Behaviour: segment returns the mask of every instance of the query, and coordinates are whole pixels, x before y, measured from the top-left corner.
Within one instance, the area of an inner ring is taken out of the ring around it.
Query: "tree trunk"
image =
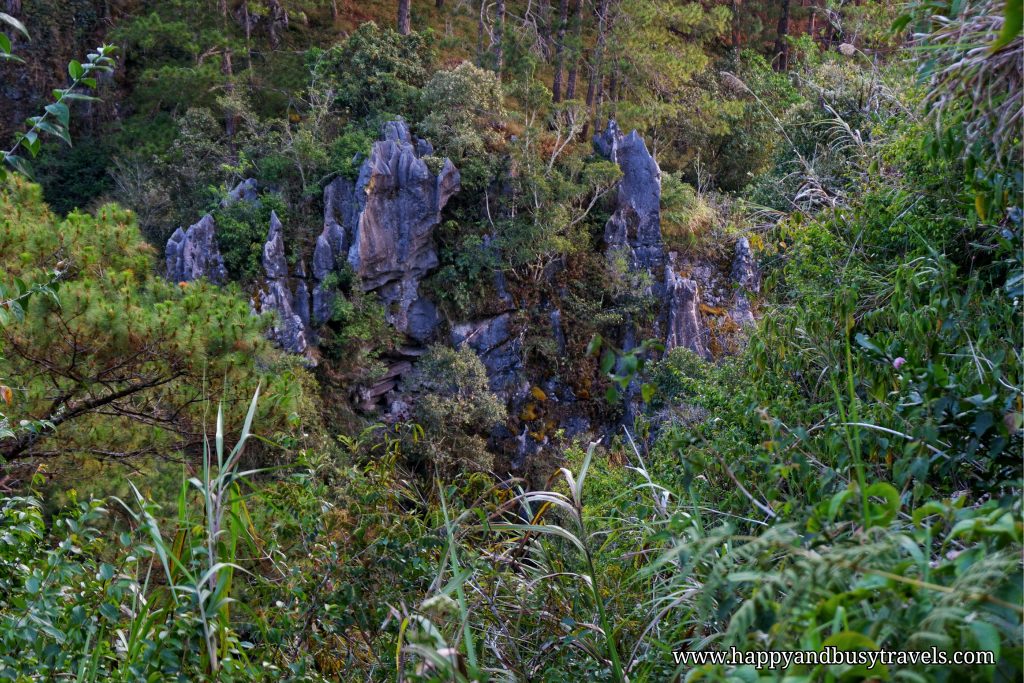
[[[503,42],[505,26],[505,19],[506,15],[505,0],[497,0],[496,5],[496,17],[494,29],[494,54],[495,70],[500,76],[503,66]]]
[[[250,80],[252,77],[252,58],[251,35],[251,19],[249,11],[249,2],[246,0],[243,4],[243,16],[245,27],[246,49],[247,64]]]
[[[741,48],[741,36],[739,15],[741,0],[732,0],[732,46],[737,53],[738,53]]]
[[[551,41],[551,13],[550,0],[541,0],[537,18],[535,23],[542,54],[545,60],[550,61],[552,56]]]
[[[782,10],[778,24],[777,37],[775,45],[775,56],[773,61],[775,61],[777,70],[784,71],[788,70],[789,48],[789,44],[787,38],[789,33],[790,15],[790,0],[782,0],[781,4]]]
[[[604,56],[608,27],[608,16],[610,0],[601,0],[598,10],[598,37],[587,92],[587,106],[596,130],[598,124],[597,115],[603,82]],[[586,127],[583,135],[586,137]]]
[[[436,8],[440,10],[443,9],[444,4],[444,0],[436,0],[435,5]]]
[[[484,51],[483,42],[485,30],[485,18],[484,16],[486,4],[486,0],[480,0],[480,8],[478,17],[477,34],[477,41],[476,60],[477,66],[482,67],[484,59]]]
[[[567,76],[567,84],[566,88],[565,99],[572,99],[575,97],[578,74],[578,64],[580,56],[579,52],[582,39],[582,4],[583,0],[577,0],[574,9],[575,34],[575,39],[573,47],[570,53],[570,65]]]
[[[553,83],[553,102],[559,102],[561,98],[562,76],[565,46],[564,46],[568,13],[568,0],[560,0],[559,13],[559,22],[556,41],[555,68]]]
[[[411,0],[398,0],[397,7],[397,29],[399,34],[404,35],[409,35],[411,28],[411,19],[410,15],[411,9]]]
[[[228,147],[233,163],[237,163],[237,146],[235,140],[238,120],[237,113],[234,111],[233,106],[225,112],[225,130],[228,141]],[[235,89],[232,60],[232,53],[230,48],[225,48],[222,54],[222,72],[226,77],[225,91],[229,96],[234,93]]]

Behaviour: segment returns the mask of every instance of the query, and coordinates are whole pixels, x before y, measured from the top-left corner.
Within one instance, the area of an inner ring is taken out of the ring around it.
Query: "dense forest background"
[[[723,0],[0,0],[0,482],[0,680],[305,680],[514,681],[1019,680],[1023,666],[1022,503],[1022,10],[1019,0]],[[755,667],[677,664],[674,650],[819,650],[988,651],[995,664]]]

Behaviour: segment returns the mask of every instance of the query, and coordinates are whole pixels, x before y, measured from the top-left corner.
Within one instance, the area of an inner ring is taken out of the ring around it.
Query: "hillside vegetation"
[[[1019,681],[1024,671],[1024,499],[1022,12],[1019,0],[838,1],[512,0],[9,0],[0,7],[0,634],[0,681]],[[757,654],[830,651],[927,653],[930,658],[882,663],[755,665]],[[728,663],[690,663],[678,653],[733,652]]]

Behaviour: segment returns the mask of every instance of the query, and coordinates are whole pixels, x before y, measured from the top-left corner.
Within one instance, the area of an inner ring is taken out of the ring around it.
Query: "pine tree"
[[[13,175],[0,192],[0,279],[43,282],[55,269],[61,273],[58,301],[40,297],[30,302],[24,319],[0,330],[4,357],[0,362],[0,376],[10,378],[14,389],[10,416],[49,423],[50,429],[20,430],[0,443],[0,457],[9,460],[53,454],[43,446],[55,439],[63,452],[86,452],[115,458],[202,443],[205,400],[220,396],[234,418],[261,380],[283,408],[297,397],[289,360],[271,348],[261,332],[266,321],[251,315],[248,302],[234,290],[221,290],[205,282],[173,283],[155,275],[154,249],[142,240],[131,213],[115,205],[104,205],[94,216],[76,211],[59,222],[42,202],[39,187]],[[266,414],[268,428],[279,426]]]

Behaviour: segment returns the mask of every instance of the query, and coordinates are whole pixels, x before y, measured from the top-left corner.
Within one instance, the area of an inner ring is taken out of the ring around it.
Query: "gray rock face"
[[[755,293],[760,291],[760,273],[749,242],[746,237],[742,237],[736,242],[731,274],[734,281],[739,285]]]
[[[491,390],[507,399],[529,390],[529,385],[523,373],[523,349],[521,335],[514,328],[511,313],[504,313],[494,317],[454,326],[451,333],[451,344],[456,347],[466,344],[477,353],[487,370]]]
[[[551,323],[552,331],[558,353],[561,357],[566,354],[566,347],[567,343],[563,327],[561,311],[553,307],[549,315]]]
[[[238,183],[221,202],[221,208],[226,207],[236,202],[241,201],[259,204],[258,184],[256,178],[248,178]]]
[[[309,288],[307,282],[307,275],[304,263],[300,260],[297,267],[295,288],[293,296],[293,308],[302,321],[307,330],[311,327],[311,301]],[[315,341],[311,334],[307,334],[311,341]]]
[[[596,150],[608,159],[618,164],[623,174],[617,190],[616,207],[605,228],[604,240],[610,249],[629,248],[631,265],[634,270],[646,270],[656,278],[664,262],[664,249],[660,227],[661,171],[656,161],[647,149],[643,139],[635,130],[624,136],[614,120],[610,120],[605,131],[596,135],[593,142]]]
[[[697,285],[694,281],[677,275],[670,266],[666,266],[666,295],[668,302],[668,325],[666,344],[666,351],[680,346],[688,348],[704,358],[710,357],[705,345],[705,327],[701,320],[699,308],[700,302]]]
[[[172,235],[165,248],[166,276],[169,280],[177,282],[189,282],[204,277],[214,284],[224,284],[227,280],[227,273],[216,239],[216,224],[212,214],[206,214],[195,224],[184,230],[178,228]],[[258,187],[255,179],[251,178],[242,181],[235,186],[221,202],[221,208],[239,201],[259,203]]]
[[[755,324],[755,320],[748,297],[748,292],[756,293],[760,291],[760,272],[747,238],[744,237],[737,241],[731,271],[731,277],[737,286],[732,305],[729,310],[730,317],[737,323],[745,327]]]
[[[260,293],[260,308],[264,311],[273,311],[275,319],[268,335],[284,349],[292,353],[304,353],[309,345],[307,332],[308,316],[308,295],[304,281],[300,280],[301,290],[298,285],[294,294],[288,289],[288,268],[283,237],[283,227],[275,212],[271,213],[268,237],[263,249],[262,263],[266,276],[266,290]]]
[[[287,262],[283,237],[283,227],[276,213],[272,212],[270,218],[270,226],[267,240],[263,249],[262,262],[267,278],[272,279],[286,278],[288,274]]]
[[[318,282],[313,294],[313,318],[319,322],[326,320],[330,309],[330,293],[321,285],[328,274],[349,263],[365,292],[377,292],[386,309],[389,322],[397,329],[420,341],[428,341],[436,331],[436,310],[430,302],[423,302],[419,294],[419,280],[439,263],[433,239],[433,229],[440,222],[441,212],[447,202],[460,188],[460,175],[450,160],[446,159],[439,173],[434,175],[420,156],[433,149],[419,139],[415,145],[404,121],[400,119],[384,124],[381,141],[374,144],[371,154],[363,163],[356,181],[338,177],[325,190],[325,229],[318,239],[313,262],[313,273]]]
[[[300,354],[305,352],[309,346],[304,323],[293,307],[293,295],[288,289],[285,279],[276,279],[267,281],[267,290],[260,293],[261,310],[274,312],[275,320],[268,334],[275,341],[285,350],[292,353]]]
[[[216,284],[222,284],[227,281],[227,272],[217,244],[215,231],[216,227],[213,217],[209,213],[186,230],[177,229],[168,241],[166,248],[166,277],[173,282],[187,282],[205,278]]]

